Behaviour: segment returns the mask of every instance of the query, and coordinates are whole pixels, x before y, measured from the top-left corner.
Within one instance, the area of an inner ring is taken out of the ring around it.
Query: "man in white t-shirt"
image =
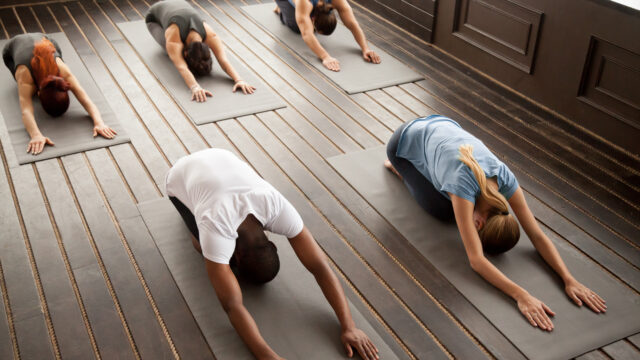
[[[378,359],[378,351],[365,333],[355,327],[342,287],[329,265],[325,255],[304,225],[300,216],[293,206],[272,186],[263,179],[247,164],[228,151],[221,149],[206,149],[181,158],[169,171],[166,178],[166,191],[193,235],[193,245],[204,255],[207,272],[217,295],[233,326],[257,359],[281,359],[266,343],[260,334],[257,325],[242,303],[242,294],[237,280],[229,264],[234,263],[242,277],[253,283],[266,283],[275,277],[279,269],[279,262],[276,246],[265,236],[265,230],[286,236],[299,259],[314,276],[337,316],[342,328],[341,339],[349,356],[353,355],[354,348],[364,360]]]

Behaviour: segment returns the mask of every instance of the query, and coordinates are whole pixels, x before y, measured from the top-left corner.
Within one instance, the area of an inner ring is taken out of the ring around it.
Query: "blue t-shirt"
[[[419,118],[411,122],[402,132],[397,149],[396,156],[409,160],[420,173],[427,179],[446,197],[450,199],[448,193],[452,193],[473,203],[480,194],[480,187],[471,169],[459,160],[460,154],[459,149],[461,145],[469,144],[473,146],[473,155],[485,173],[487,178],[496,177],[499,191],[506,199],[510,199],[519,186],[515,177],[508,167],[502,162],[478,139],[460,127],[458,123],[446,117],[439,115],[432,115],[425,118]]]

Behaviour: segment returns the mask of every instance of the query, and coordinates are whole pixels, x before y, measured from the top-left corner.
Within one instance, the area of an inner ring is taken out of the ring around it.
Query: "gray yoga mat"
[[[264,338],[279,355],[289,359],[348,359],[340,340],[340,327],[335,315],[312,276],[297,259],[287,239],[281,236],[270,236],[278,248],[281,264],[280,272],[273,281],[264,286],[241,284],[245,305],[256,321]],[[138,204],[144,220],[187,303],[217,359],[253,359],[249,351],[234,330],[220,304],[206,273],[203,258],[192,246],[189,232],[179,215],[169,200],[164,198]],[[357,326],[368,334],[380,351],[380,359],[394,359],[398,358],[362,314],[351,304],[352,315]]]
[[[328,158],[329,163],[388,221],[430,262],[491,322],[518,348],[530,359],[562,359],[571,358],[636,333],[640,331],[640,297],[603,271],[596,264],[563,241],[554,241],[562,257],[575,277],[607,300],[607,314],[596,314],[584,307],[579,308],[569,300],[559,279],[537,253],[524,232],[516,247],[504,255],[489,257],[491,261],[511,279],[545,303],[555,312],[554,330],[549,334],[531,326],[518,311],[516,303],[485,281],[470,268],[456,225],[440,222],[420,208],[401,181],[382,166],[386,156],[386,148],[381,147]]]
[[[24,127],[22,120],[21,111],[16,83],[10,71],[3,64],[0,73],[0,109],[19,164],[24,164],[104,147],[120,144],[129,141],[129,137],[118,121],[96,84],[66,36],[62,33],[55,33],[47,35],[58,42],[62,52],[62,57],[88,95],[98,108],[105,123],[117,132],[117,136],[111,140],[100,137],[93,137],[93,123],[90,117],[74,95],[70,91],[70,105],[68,111],[60,117],[55,118],[48,115],[42,108],[37,97],[33,97],[34,116],[41,133],[53,141],[56,146],[45,146],[43,152],[37,155],[29,155],[26,151],[30,138]],[[1,40],[0,49],[2,49],[9,40]]]
[[[382,60],[380,64],[372,64],[364,61],[361,51],[352,34],[343,24],[339,23],[334,32],[329,36],[317,35],[318,40],[325,49],[334,57],[340,61],[341,70],[337,72],[326,69],[318,58],[308,47],[300,35],[296,33],[281,23],[279,16],[274,13],[275,3],[244,6],[241,8],[259,24],[331,80],[338,86],[348,93],[352,94],[415,81],[423,79],[421,75],[409,68],[394,57],[369,42],[370,48],[380,55]]]
[[[191,94],[166,52],[151,36],[144,21],[120,22],[118,26],[136,50],[149,69],[164,86],[173,98],[194,123],[200,125],[212,122],[283,108],[287,105],[263,82],[251,71],[242,64],[227,50],[227,56],[234,68],[245,81],[257,88],[253,94],[245,95],[240,91],[232,92],[234,81],[226,75],[213,55],[213,67],[211,75],[198,77],[197,80],[200,85],[213,93],[213,97],[207,98],[207,102],[199,103],[191,100]]]

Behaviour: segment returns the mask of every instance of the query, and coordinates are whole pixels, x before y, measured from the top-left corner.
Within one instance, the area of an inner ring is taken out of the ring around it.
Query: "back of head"
[[[203,76],[209,74],[212,69],[212,59],[210,50],[207,44],[199,41],[193,41],[186,46],[185,51],[185,60],[190,71],[197,76]]]
[[[254,284],[263,284],[272,280],[278,273],[280,266],[276,245],[267,239],[266,242],[261,242],[257,245],[249,247],[244,251],[243,256],[237,260],[238,269],[242,278]]]
[[[337,25],[337,20],[335,15],[333,11],[333,7],[329,4],[324,3],[315,7],[311,15],[313,19],[315,30],[320,34],[324,35],[328,35],[332,34],[335,29]]]
[[[34,79],[33,79],[38,88],[39,99],[45,111],[52,116],[60,116],[69,108],[69,100],[68,91],[70,87],[69,83],[59,76],[59,69],[54,55],[56,51],[55,47],[48,39],[43,37],[42,39],[34,44],[33,56],[30,63]]]
[[[39,95],[40,102],[44,110],[50,115],[54,117],[60,116],[66,112],[69,106],[70,102],[68,91],[70,84],[62,78],[57,76],[52,76],[50,75],[41,83],[38,95]]]
[[[479,234],[485,252],[492,254],[496,254],[506,252],[515,246],[519,239],[520,233],[518,222],[508,211],[508,203],[504,196],[498,191],[492,187],[487,185],[487,181],[485,173],[477,161],[473,156],[473,147],[470,145],[461,145],[459,149],[460,153],[460,160],[471,169],[479,185],[481,192],[481,196],[492,208],[491,212]]]

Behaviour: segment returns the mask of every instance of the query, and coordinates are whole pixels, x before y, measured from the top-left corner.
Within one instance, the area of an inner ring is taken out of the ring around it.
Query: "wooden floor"
[[[525,357],[486,319],[463,296],[327,164],[327,156],[383,145],[398,125],[415,117],[436,113],[448,115],[485,142],[516,173],[533,211],[550,237],[569,242],[634,291],[640,290],[640,159],[580,128],[578,123],[558,117],[503,88],[432,47],[391,26],[358,5],[353,6],[370,40],[425,76],[424,81],[348,96],[237,9],[256,0],[195,0],[193,5],[215,21],[208,21],[230,50],[288,103],[285,109],[199,126],[192,124],[117,29],[115,23],[141,19],[152,1],[137,0],[53,1],[22,5],[18,1],[0,0],[0,34],[4,39],[23,32],[65,32],[132,139],[131,143],[19,166],[2,126],[2,168],[0,175],[0,358],[45,359],[214,358],[216,349],[209,350],[139,214],[136,203],[162,197],[165,171],[182,156],[209,147],[223,147],[240,155],[294,204],[348,286],[351,299],[374,316],[410,358],[517,359]],[[582,356],[586,359],[623,359],[640,357],[638,334]]]

